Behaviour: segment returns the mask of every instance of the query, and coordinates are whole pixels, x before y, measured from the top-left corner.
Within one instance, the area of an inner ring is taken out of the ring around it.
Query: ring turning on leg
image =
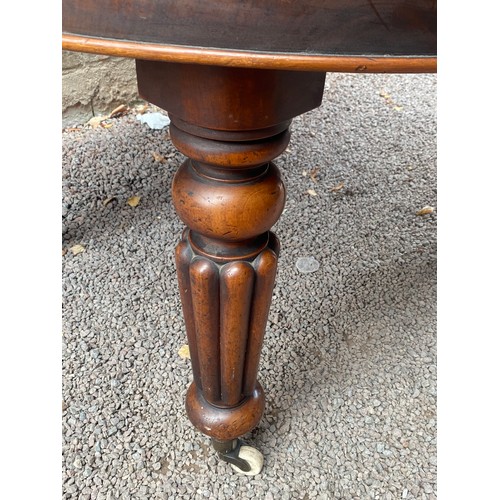
[[[211,437],[219,457],[244,474],[257,474],[262,469],[262,455],[256,450],[242,444],[238,438],[253,429],[259,422],[264,410],[264,392],[257,379],[258,367],[277,268],[279,245],[277,238],[270,230],[282,213],[285,202],[285,188],[278,169],[272,160],[285,150],[290,138],[289,126],[293,117],[321,105],[325,73],[250,69],[142,61],[137,61],[138,90],[144,98],[170,112],[170,138],[179,151],[188,157],[174,176],[172,200],[178,214],[187,227],[176,250],[176,265],[193,371],[193,382],[187,393],[186,408],[189,419],[202,432]]]

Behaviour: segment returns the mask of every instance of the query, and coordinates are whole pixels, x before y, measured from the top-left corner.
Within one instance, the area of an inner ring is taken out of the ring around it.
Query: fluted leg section
[[[320,105],[324,84],[325,73],[265,70],[142,61],[137,61],[138,87],[142,97],[167,110],[171,119],[170,136],[174,144],[187,158],[174,177],[172,199],[178,214],[187,227],[176,250],[176,265],[194,378],[186,399],[187,413],[192,423],[212,439],[219,456],[244,473],[253,474],[260,471],[251,448],[242,446],[238,438],[257,425],[264,411],[264,393],[257,379],[259,362],[276,273],[279,248],[278,240],[270,230],[282,213],[285,201],[285,189],[279,172],[272,160],[286,148],[290,137],[289,126],[293,117]]]
[[[238,178],[231,183],[215,178],[207,178],[207,165],[202,176],[192,164],[188,159],[180,169],[174,181],[174,203],[187,219],[184,196],[197,199],[194,190],[199,183],[211,183],[200,192],[201,202],[212,206],[212,212],[219,211],[219,218],[206,207],[203,215],[210,230],[203,231],[213,235],[213,228],[220,224],[218,239],[186,229],[176,251],[176,261],[194,377],[194,381],[189,391],[186,404],[188,415],[194,425],[207,435],[222,441],[232,440],[251,430],[260,420],[264,406],[264,394],[257,380],[258,367],[276,274],[279,244],[274,234],[268,231],[249,239],[250,225],[239,224],[233,217],[240,217],[250,210],[256,218],[256,223],[270,227],[281,212],[285,196],[284,187],[275,166],[265,165],[260,168],[260,176],[252,169],[250,180],[238,172]],[[241,184],[240,188],[251,195],[240,202],[226,194],[237,188],[234,184]],[[225,213],[226,203],[230,203],[229,197],[235,205],[241,205],[244,210]],[[254,193],[268,193],[268,202],[262,202]],[[254,199],[252,207],[244,208],[245,199]],[[264,223],[267,212],[275,215]],[[243,240],[237,240],[241,231],[245,232]],[[269,200],[279,208],[268,206]],[[190,224],[196,227],[199,218]]]

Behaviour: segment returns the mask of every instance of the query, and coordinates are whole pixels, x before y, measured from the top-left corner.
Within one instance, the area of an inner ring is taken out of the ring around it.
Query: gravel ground
[[[183,159],[169,141],[165,130],[151,130],[131,114],[111,120],[112,127],[63,131],[63,498],[86,499],[311,499],[436,499],[436,213],[416,215],[425,206],[436,207],[436,75],[329,75],[322,107],[293,120],[291,144],[275,162],[282,170],[288,189],[287,207],[274,229],[282,242],[282,253],[261,363],[260,380],[268,395],[265,413],[260,425],[245,438],[265,454],[264,472],[254,478],[234,474],[228,465],[217,462],[206,437],[194,430],[184,413],[184,397],[191,378],[189,362],[177,353],[186,341],[172,255],[183,229],[171,206],[170,186],[175,169]],[[296,268],[298,258],[313,256],[320,268],[306,275]],[[136,208],[126,203],[131,196],[141,196]],[[70,248],[81,244],[85,251],[74,255]]]

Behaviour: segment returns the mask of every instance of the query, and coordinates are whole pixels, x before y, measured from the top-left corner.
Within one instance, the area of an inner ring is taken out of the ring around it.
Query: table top
[[[276,68],[302,70],[373,72],[432,72],[436,70],[436,0],[62,0],[63,49],[145,59],[245,67]]]

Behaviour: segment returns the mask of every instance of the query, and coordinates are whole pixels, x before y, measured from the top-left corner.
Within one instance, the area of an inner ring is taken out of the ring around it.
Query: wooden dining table
[[[245,475],[257,475],[264,465],[261,452],[242,442],[241,437],[257,426],[264,412],[265,392],[257,380],[259,362],[276,274],[280,244],[271,230],[285,207],[286,189],[273,160],[288,147],[291,119],[321,105],[326,72],[375,73],[431,73],[437,71],[436,0],[62,0],[62,47],[69,50],[136,59],[137,84],[140,96],[168,112],[170,119],[170,138],[177,149],[187,157],[173,179],[172,198],[177,214],[186,226],[176,250],[176,267],[194,379],[186,395],[186,413],[194,426],[209,437],[219,457]]]

